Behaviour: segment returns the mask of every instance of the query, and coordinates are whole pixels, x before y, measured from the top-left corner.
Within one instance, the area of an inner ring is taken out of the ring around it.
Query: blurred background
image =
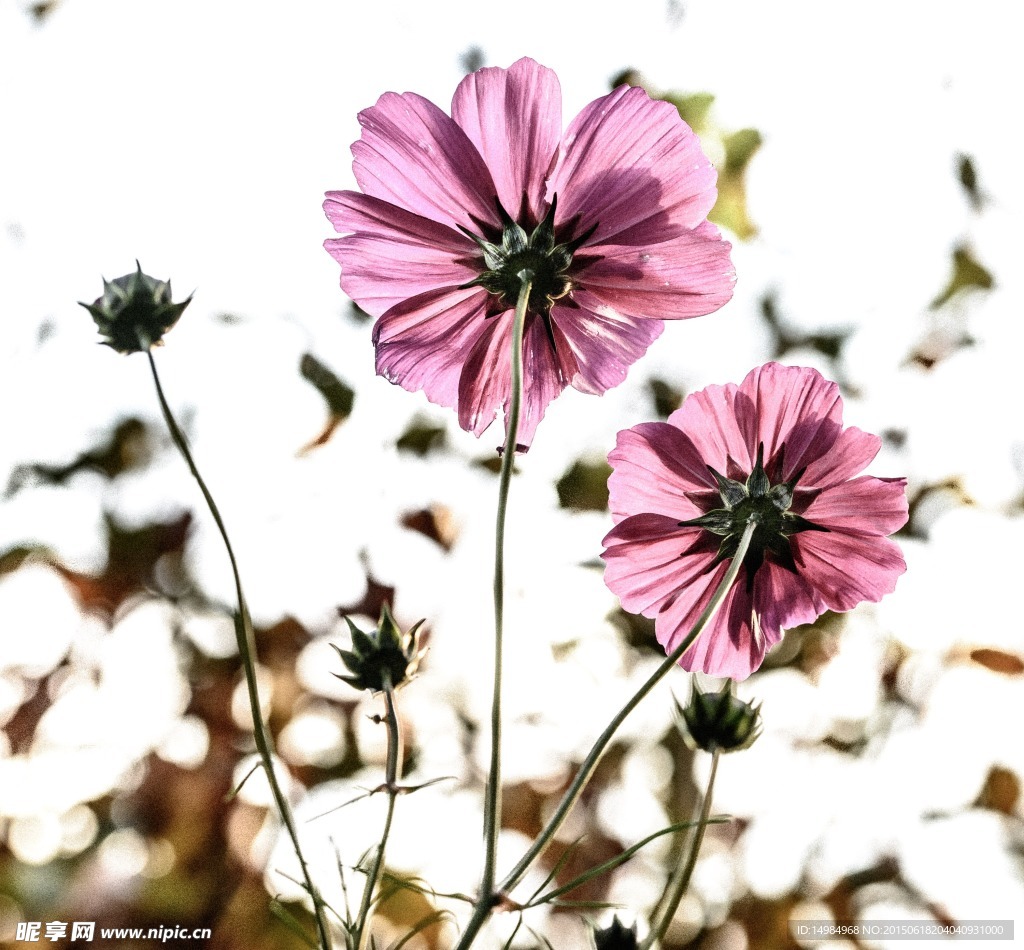
[[[359,899],[363,876],[352,869],[378,837],[384,802],[358,796],[383,780],[382,704],[336,680],[346,612],[368,630],[385,600],[405,627],[424,617],[429,650],[421,676],[400,694],[409,783],[448,779],[399,800],[388,870],[446,893],[473,893],[479,872],[491,636],[490,571],[499,430],[474,440],[446,412],[375,377],[369,323],[341,294],[321,205],[324,190],[354,187],[348,146],[358,137],[357,113],[386,91],[416,91],[445,107],[465,71],[530,55],[560,74],[564,121],[624,80],[675,102],[721,172],[716,221],[731,234],[738,279],[736,298],[717,315],[669,326],[622,386],[599,399],[569,391],[553,404],[513,482],[508,548],[506,815],[499,872],[518,859],[604,723],[662,657],[649,622],[623,614],[600,580],[600,540],[608,529],[605,458],[619,429],[668,415],[692,389],[739,379],[765,359],[814,366],[843,386],[847,422],[884,436],[872,474],[908,477],[912,519],[899,537],[909,569],[887,600],[792,631],[740,693],[763,702],[764,734],[751,750],[722,759],[714,808],[736,820],[712,828],[665,948],[795,948],[791,920],[1024,918],[1023,748],[1018,721],[1024,698],[1024,627],[1017,602],[1024,543],[1024,417],[1019,389],[1024,299],[1020,262],[1024,199],[1011,90],[1024,87],[1012,4],[825,4],[642,0],[607,8],[522,0],[515,5],[390,3],[57,0],[0,3],[0,913],[0,941],[13,945],[18,921],[96,921],[98,926],[211,928],[212,938],[165,944],[253,950],[303,945],[272,910],[272,896],[306,927],[295,863],[277,836],[258,775],[229,797],[255,761],[232,624],[233,590],[227,561],[199,494],[163,428],[145,361],[102,348],[82,307],[136,263],[195,300],[157,355],[165,386],[231,530],[257,626],[263,693],[319,887],[338,910]],[[582,835],[560,881],[690,813],[710,763],[686,749],[674,724],[672,694],[685,701],[690,679],[679,670],[632,715],[549,857],[548,866]],[[680,843],[663,837],[621,868],[565,898],[614,904],[642,930]],[[586,947],[584,917],[606,923],[610,910],[531,910],[512,946]],[[464,916],[465,903],[405,889],[383,906],[382,946],[438,906]],[[518,920],[502,915],[479,945],[500,947]],[[451,932],[438,925],[423,932],[419,947],[447,948]]]

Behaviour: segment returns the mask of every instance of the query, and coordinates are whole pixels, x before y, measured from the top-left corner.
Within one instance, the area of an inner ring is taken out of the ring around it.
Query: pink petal
[[[326,214],[339,232],[354,232],[344,237],[325,241],[326,250],[342,265],[341,285],[347,294],[370,314],[378,317],[400,302],[424,292],[464,284],[478,275],[478,267],[471,263],[476,247],[470,239],[448,227],[378,199],[353,192],[330,192],[324,204]]]
[[[731,477],[745,479],[751,470],[756,453],[756,445],[752,451],[747,434],[741,429],[736,417],[735,404],[738,388],[734,383],[725,385],[710,385],[687,396],[681,407],[669,416],[668,423],[678,428],[691,439],[696,451],[706,464]]]
[[[734,404],[739,424],[755,454],[758,443],[764,442],[766,466],[776,481],[788,480],[801,469],[820,459],[832,450],[842,429],[842,402],[838,386],[813,369],[805,367],[791,367],[772,362],[752,370],[740,385]],[[773,458],[783,443],[785,447],[783,472],[771,472],[768,460]]]
[[[830,451],[809,465],[797,488],[824,488],[841,485],[860,472],[875,458],[881,446],[881,438],[855,427],[849,427],[841,432]]]
[[[715,482],[689,437],[668,423],[653,422],[641,424],[618,433],[616,445],[607,458],[614,469],[608,481],[610,509],[616,524],[631,514],[650,512],[671,517],[676,522],[699,516],[703,512],[689,497],[690,493],[715,490]]]
[[[507,416],[511,394],[511,338],[513,313],[508,313],[487,318],[485,330],[466,358],[459,386],[459,421],[463,428],[479,436],[495,419],[500,410]],[[553,350],[543,321],[534,315],[528,315],[524,331],[523,344],[523,398],[516,442],[528,447],[549,403],[562,392],[576,371],[576,365],[562,335],[553,326],[558,354]]]
[[[730,257],[731,244],[721,239],[718,228],[707,221],[691,231],[686,231],[668,241],[653,245],[612,245],[588,246],[577,255],[578,272],[574,269],[574,277],[596,297],[619,312],[629,316],[662,320],[688,318],[714,312],[731,299],[736,275]]]
[[[823,490],[802,513],[804,517],[823,527],[850,535],[885,536],[899,530],[908,521],[908,505],[905,479],[882,479],[870,476],[863,476]]]
[[[795,573],[774,562],[769,555],[758,570],[755,579],[753,595],[754,608],[758,615],[762,632],[766,639],[774,643],[780,639],[783,630],[812,622],[829,608],[820,595],[803,575]]]
[[[482,157],[462,129],[433,103],[413,93],[384,93],[375,105],[361,112],[358,117],[363,130],[360,140],[352,145],[354,174],[362,191],[442,224],[475,228],[473,218],[499,224],[494,202],[497,191]]]
[[[501,203],[511,216],[518,219],[524,195],[527,201],[527,211],[534,222],[539,221],[544,202],[545,184],[561,135],[561,89],[554,71],[524,57],[507,69],[489,67],[470,74],[457,86],[452,105],[452,116],[476,147],[490,171]]]
[[[375,323],[373,338],[376,349],[376,368],[378,373],[408,391],[423,391],[430,401],[449,408],[457,408],[460,378],[466,353],[473,348],[486,329],[484,316],[487,293],[479,288],[453,289],[449,288],[425,293],[398,303]]]
[[[865,601],[875,602],[894,590],[897,578],[905,572],[906,566],[899,548],[893,541],[883,537],[849,535],[837,531],[821,532],[807,531],[794,536],[791,542],[796,565],[808,582],[814,587],[828,608],[837,611],[846,611]]]
[[[572,302],[577,306],[568,306],[562,301],[551,309],[551,321],[562,331],[578,365],[578,372],[572,381],[573,387],[585,393],[600,394],[618,385],[625,379],[629,367],[643,356],[652,342],[662,333],[663,325],[659,321],[637,320],[621,315],[585,290],[574,290]]]
[[[668,516],[644,513],[627,518],[614,527],[603,540],[605,550],[602,555],[606,563],[604,579],[610,590],[617,595],[624,610],[654,617],[663,603],[683,588],[694,584],[701,585],[714,560],[717,544],[709,543],[701,531],[679,528],[677,519]]]
[[[766,631],[753,621],[752,597],[747,591],[742,572],[727,594],[718,611],[691,647],[681,656],[680,665],[688,671],[702,671],[710,675],[744,679],[760,665],[768,648],[778,641],[778,631]],[[655,627],[657,637],[668,653],[675,649],[691,631],[727,572],[730,564],[724,561],[699,581],[681,590],[678,596],[666,603],[657,617]]]
[[[700,224],[714,205],[716,173],[703,153],[698,139],[670,103],[652,100],[641,88],[622,87],[588,105],[569,125],[548,184],[547,198],[558,195],[558,221],[563,224],[578,215],[577,234],[597,224],[591,243],[611,242],[615,236],[655,216],[662,224],[663,241]]]

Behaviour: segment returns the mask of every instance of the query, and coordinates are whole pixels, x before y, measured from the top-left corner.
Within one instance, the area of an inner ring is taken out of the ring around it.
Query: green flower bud
[[[716,751],[729,752],[748,748],[757,738],[761,731],[760,705],[747,704],[733,695],[728,682],[719,692],[705,693],[695,686],[688,704],[684,708],[676,701],[677,709],[682,718],[684,726],[684,736],[691,748],[712,752]]]
[[[610,926],[602,930],[594,929],[594,938],[595,950],[637,950],[638,946],[637,932],[635,924],[627,928],[615,915]]]
[[[172,303],[170,282],[157,280],[143,273],[137,260],[137,271],[108,282],[104,279],[104,294],[92,304],[81,303],[91,314],[101,335],[107,338],[102,342],[121,353],[145,352],[152,346],[161,344],[163,335],[175,324],[191,300],[191,296],[179,303]]]
[[[419,621],[407,632],[403,633],[392,618],[388,605],[383,604],[377,629],[369,633],[362,632],[346,617],[352,638],[352,649],[347,651],[334,646],[350,675],[333,674],[357,689],[368,689],[378,692],[397,687],[415,675],[423,652],[419,648],[418,631],[424,620]]]

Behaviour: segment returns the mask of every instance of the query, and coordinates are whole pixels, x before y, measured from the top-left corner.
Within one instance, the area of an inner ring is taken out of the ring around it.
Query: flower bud
[[[760,704],[756,706],[743,702],[733,694],[727,682],[720,692],[704,693],[695,685],[689,702],[684,708],[677,701],[676,705],[684,724],[684,737],[691,748],[712,752],[716,751],[729,752],[744,749],[751,746],[761,732]]]
[[[137,272],[108,281],[104,280],[104,294],[92,304],[79,303],[91,313],[101,335],[105,337],[103,343],[122,353],[146,352],[152,345],[161,345],[163,335],[176,323],[181,314],[191,301],[191,296],[179,303],[172,303],[170,282],[157,280],[143,273],[137,260]]]
[[[638,946],[637,933],[635,924],[628,928],[615,916],[607,929],[594,929],[594,938],[595,950],[637,950]]]
[[[346,617],[352,638],[352,649],[347,651],[334,646],[350,675],[333,674],[357,689],[368,689],[378,692],[397,687],[415,675],[423,652],[419,648],[417,632],[424,621],[419,621],[405,634],[399,629],[391,615],[388,606],[383,604],[377,629],[369,633],[362,632]]]

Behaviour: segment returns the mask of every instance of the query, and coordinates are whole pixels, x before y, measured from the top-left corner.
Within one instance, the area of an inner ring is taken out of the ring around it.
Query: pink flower
[[[628,369],[660,334],[664,321],[712,313],[730,299],[734,281],[728,244],[705,218],[716,200],[715,175],[695,136],[670,103],[651,100],[643,90],[624,86],[588,105],[562,133],[560,87],[554,72],[525,57],[508,69],[484,68],[464,78],[454,94],[451,117],[419,95],[386,93],[359,117],[363,135],[352,145],[354,174],[362,192],[328,192],[323,208],[341,237],[325,241],[325,247],[342,266],[341,286],[352,299],[378,319],[373,331],[377,372],[411,392],[422,390],[432,402],[458,410],[460,426],[480,435],[509,404],[511,327],[523,267],[534,273],[524,338],[524,398],[518,441],[527,446],[548,404],[568,385],[597,395],[622,382]]]
[[[877,601],[892,590],[906,566],[898,546],[886,537],[907,522],[905,480],[857,476],[876,455],[882,440],[854,427],[843,429],[839,388],[812,369],[770,363],[751,371],[740,385],[713,386],[690,395],[666,423],[645,423],[621,432],[609,458],[614,470],[609,480],[610,504],[615,526],[605,538],[606,582],[626,610],[655,619],[656,637],[669,653],[686,637],[726,573],[748,518],[754,513],[759,522],[739,576],[713,620],[679,661],[684,668],[742,680],[756,669],[784,629],[812,621],[827,610],[846,611],[863,601]]]

